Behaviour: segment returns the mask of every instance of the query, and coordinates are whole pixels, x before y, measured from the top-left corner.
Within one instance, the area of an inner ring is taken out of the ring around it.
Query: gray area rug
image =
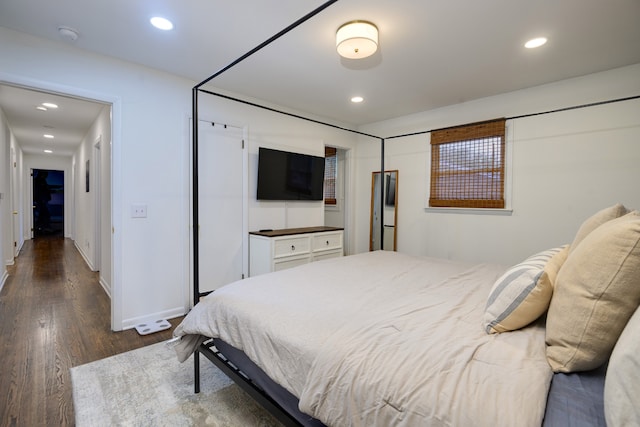
[[[76,367],[71,369],[76,426],[217,426],[221,427],[254,426],[282,426],[273,417],[255,402],[207,359],[201,356],[201,391],[198,395],[193,393],[193,359],[179,363],[173,350],[163,342]]]

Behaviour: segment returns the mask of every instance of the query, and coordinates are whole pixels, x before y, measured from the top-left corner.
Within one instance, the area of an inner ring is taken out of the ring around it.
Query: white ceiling
[[[333,122],[355,126],[623,66],[640,63],[640,1],[636,0],[340,0],[319,14],[213,80],[206,88],[217,88],[307,113]],[[79,34],[76,47],[156,68],[200,82],[325,2],[318,0],[247,0],[243,1],[199,0],[180,2],[165,0],[0,0],[0,26],[68,44],[58,33],[58,26],[73,27]],[[335,32],[342,23],[355,19],[374,21],[380,30],[380,50],[372,57],[361,60],[342,60],[335,51]],[[13,90],[1,88],[0,103],[17,135],[41,132],[43,115],[34,115],[33,101],[17,106]],[[174,30],[162,33],[147,23],[154,15],[166,16],[176,24]],[[524,41],[537,36],[548,37],[548,44],[536,50],[523,49]],[[25,115],[37,130],[23,130],[19,120]],[[348,102],[352,95],[362,95],[366,101],[356,105]]]
[[[0,85],[0,107],[4,112],[16,139],[20,144],[24,152],[29,153],[43,154],[44,150],[51,150],[53,155],[70,156],[75,152],[78,146],[97,117],[104,105],[98,103],[32,90],[5,85]],[[59,108],[48,108],[45,112],[35,108],[46,102],[56,104]],[[54,135],[53,139],[44,138],[45,134]]]

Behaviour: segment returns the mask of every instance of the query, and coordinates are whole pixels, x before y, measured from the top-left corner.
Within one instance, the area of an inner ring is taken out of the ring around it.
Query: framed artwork
[[[88,192],[90,191],[90,160],[88,159],[86,160],[85,173],[85,191]]]

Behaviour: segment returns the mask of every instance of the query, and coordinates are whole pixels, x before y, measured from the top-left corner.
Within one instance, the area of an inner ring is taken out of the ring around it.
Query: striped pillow
[[[483,318],[483,327],[487,333],[498,333],[515,330],[523,327],[536,320],[548,309],[553,291],[553,284],[557,273],[567,256],[569,247],[565,246],[549,249],[533,255],[522,262],[509,268],[494,284],[489,294]]]

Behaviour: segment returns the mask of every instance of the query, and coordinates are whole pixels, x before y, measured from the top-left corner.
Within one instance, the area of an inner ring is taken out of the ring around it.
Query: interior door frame
[[[102,167],[102,156],[101,147],[102,135],[99,135],[96,139],[93,145],[93,181],[91,185],[94,190],[95,216],[94,221],[95,225],[94,230],[94,258],[93,262],[94,266],[94,271],[100,271],[102,267],[102,261],[101,257],[102,249],[102,242],[101,238],[102,234],[102,211],[101,213],[102,205],[101,179]]]
[[[85,99],[109,105],[111,109],[111,155],[110,159],[111,201],[111,208],[110,213],[112,234],[110,232],[111,246],[111,261],[110,265],[111,273],[111,330],[120,331],[124,329],[123,323],[122,268],[122,239],[121,234],[123,217],[115,214],[123,212],[122,188],[122,145],[121,141],[122,127],[122,101],[120,97],[114,95],[96,92],[80,88],[29,78],[22,76],[0,72],[0,83],[36,90]]]

